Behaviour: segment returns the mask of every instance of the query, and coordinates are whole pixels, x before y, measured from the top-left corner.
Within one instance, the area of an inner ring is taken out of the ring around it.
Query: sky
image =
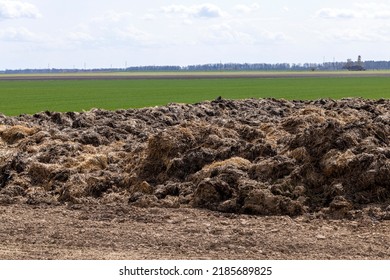
[[[314,0],[262,0],[258,1],[208,0],[201,1],[187,0],[168,1],[164,0],[113,0],[107,1],[89,0],[0,0],[0,69],[51,68],[102,68],[147,65],[186,65],[216,63],[318,63],[335,61],[345,61],[349,58],[356,60],[359,54],[363,60],[390,60],[390,1]]]

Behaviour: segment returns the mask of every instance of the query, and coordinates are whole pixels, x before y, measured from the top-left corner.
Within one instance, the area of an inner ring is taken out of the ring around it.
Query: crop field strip
[[[375,71],[353,72],[349,71],[323,71],[319,72],[287,71],[229,71],[187,72],[186,71],[180,72],[95,72],[65,73],[28,74],[0,74],[0,81],[3,80],[89,80],[94,79],[99,80],[146,79],[206,79],[241,78],[297,78],[320,77],[380,77],[390,77],[390,71],[384,70],[379,70]]]
[[[390,72],[379,72],[347,72],[303,72],[231,72],[225,73],[215,72],[207,73],[203,72],[195,73],[93,73],[49,75],[0,75],[0,112],[7,115],[32,114],[41,111],[79,111],[100,108],[112,110],[163,105],[174,102],[181,103],[194,103],[206,100],[212,100],[219,96],[228,99],[259,98],[269,97],[291,99],[307,99],[357,97],[376,99],[383,98],[390,98]]]

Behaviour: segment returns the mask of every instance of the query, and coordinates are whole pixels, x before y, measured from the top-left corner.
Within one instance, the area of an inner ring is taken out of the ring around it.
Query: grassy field
[[[162,105],[173,102],[188,103],[193,103],[205,100],[212,100],[219,96],[228,99],[256,98],[269,97],[292,99],[308,99],[353,97],[376,98],[390,98],[390,77],[358,77],[352,76],[350,77],[325,77],[263,78],[197,79],[178,79],[120,80],[43,80],[29,81],[25,80],[13,81],[0,81],[0,112],[6,115],[30,114],[45,110],[54,111],[77,111],[88,110],[92,108],[116,109],[123,108],[136,108],[149,106]]]

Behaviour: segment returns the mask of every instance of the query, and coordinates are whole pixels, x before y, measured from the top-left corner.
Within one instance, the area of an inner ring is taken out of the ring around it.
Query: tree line
[[[346,62],[325,62],[323,63],[215,63],[194,65],[182,66],[169,65],[155,66],[134,66],[123,68],[105,68],[83,69],[69,69],[57,68],[35,69],[9,69],[0,71],[0,73],[7,74],[30,74],[49,73],[71,73],[94,72],[153,72],[162,71],[166,72],[193,71],[309,71],[336,71],[345,69]],[[361,63],[365,70],[383,70],[390,69],[390,61],[365,61]]]

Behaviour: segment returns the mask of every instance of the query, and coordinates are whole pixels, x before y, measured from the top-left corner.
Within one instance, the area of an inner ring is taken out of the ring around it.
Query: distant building
[[[361,57],[359,54],[357,62],[354,62],[350,59],[348,59],[346,64],[344,65],[343,69],[346,69],[350,71],[363,71],[367,70],[363,67],[363,63],[361,59]]]

